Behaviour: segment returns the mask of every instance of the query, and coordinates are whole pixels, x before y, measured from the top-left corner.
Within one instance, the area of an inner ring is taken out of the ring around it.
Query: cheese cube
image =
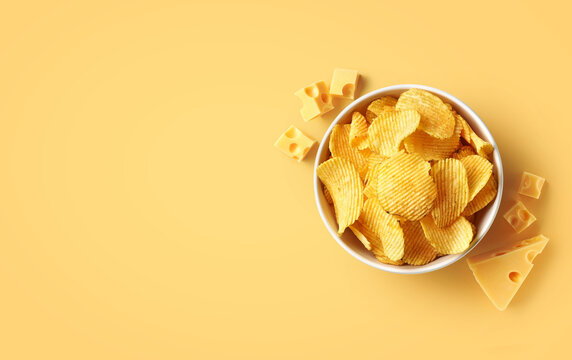
[[[333,75],[332,81],[330,87],[330,94],[350,99],[354,99],[356,89],[359,76],[358,72],[355,70],[339,69],[335,69]]]
[[[291,125],[278,139],[275,143],[274,146],[281,150],[285,154],[299,161],[303,160],[303,159],[312,147],[315,142],[316,141],[308,137],[295,127]]]
[[[534,215],[526,208],[522,202],[518,201],[515,205],[504,214],[504,217],[517,233],[521,232],[533,223],[536,219]]]
[[[523,173],[518,193],[527,196],[537,199],[540,197],[541,192],[545,179],[541,177],[525,171]]]
[[[301,115],[304,121],[309,121],[333,109],[332,98],[329,93],[327,86],[322,80],[309,85],[295,92],[295,95],[300,98],[302,102]]]
[[[549,239],[542,235],[495,249],[476,256],[470,257],[467,261],[469,267],[472,271],[475,278],[478,283],[497,309],[501,310],[505,310],[531,270],[533,266],[532,262],[537,255],[542,252]]]

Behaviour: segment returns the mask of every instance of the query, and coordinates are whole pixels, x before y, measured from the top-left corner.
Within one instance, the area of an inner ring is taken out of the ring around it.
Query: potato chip
[[[419,124],[420,116],[415,110],[405,110],[401,111],[383,112],[373,120],[368,130],[369,142],[370,149],[379,154],[385,156],[390,156],[398,152],[400,145],[405,138],[414,132]]]
[[[472,155],[463,158],[460,160],[466,169],[469,189],[469,200],[470,202],[485,185],[489,179],[492,174],[493,166],[488,160],[478,155]]]
[[[354,112],[352,115],[352,120],[350,126],[350,135],[349,133],[350,141],[350,145],[360,150],[366,149],[368,146],[368,123],[365,118],[362,114],[358,112]]]
[[[383,245],[380,238],[371,230],[363,224],[358,220],[350,227],[357,229],[369,244],[372,252],[378,261],[388,264],[395,265],[402,265],[405,263],[400,260],[393,261],[386,256],[383,250]]]
[[[371,244],[367,237],[364,235],[363,230],[363,226],[357,221],[353,223],[355,224],[349,226],[350,229],[358,239],[364,246],[367,250],[372,250]]]
[[[432,136],[421,130],[417,130],[404,140],[405,149],[410,153],[417,153],[425,160],[441,160],[451,156],[450,155],[460,146],[460,134],[462,126],[460,121],[456,121],[455,131],[451,137],[446,139],[440,139]]]
[[[332,131],[329,144],[330,152],[334,158],[339,157],[349,160],[354,166],[358,172],[361,178],[364,178],[367,171],[367,158],[355,148],[350,145],[350,137],[351,125],[348,124],[344,125],[336,125]]]
[[[368,105],[366,112],[366,120],[370,123],[379,115],[384,111],[386,111],[390,108],[396,107],[397,99],[390,96],[386,96],[375,100]]]
[[[455,126],[455,118],[451,109],[437,96],[427,91],[420,89],[412,88],[401,94],[396,105],[396,110],[404,110],[409,109],[416,110],[420,115],[419,129],[424,131],[434,137],[442,139],[450,138],[454,134]]]
[[[426,237],[437,251],[443,254],[457,254],[463,252],[468,248],[473,237],[473,231],[471,227],[471,223],[461,216],[456,219],[453,223],[446,227],[438,227],[435,223],[433,217],[430,215],[421,220],[421,224]]]
[[[374,232],[376,236],[380,238],[383,246],[383,253],[391,260],[396,261],[402,259],[404,252],[404,243],[403,232],[397,219],[383,210],[383,209],[376,200],[369,199],[363,204],[363,209],[359,217],[359,221]]]
[[[333,200],[330,193],[325,185],[323,185],[323,193],[326,200],[328,204],[333,205]]]
[[[469,125],[464,118],[457,114],[457,119],[461,121],[463,128],[461,135],[464,140],[471,145],[478,155],[480,155],[486,158],[489,154],[493,152],[494,149],[492,145],[479,137],[472,129]]]
[[[469,188],[468,184],[467,173],[461,161],[450,158],[436,162],[432,168],[432,173],[437,189],[437,196],[435,201],[435,205],[431,213],[437,227],[445,227],[449,225],[457,219],[466,206],[469,200]]]
[[[452,157],[458,160],[471,155],[476,155],[476,153],[472,147],[468,145],[463,145],[452,154]]]
[[[456,120],[460,122],[462,126],[461,134],[461,138],[464,139],[469,145],[471,142],[471,137],[472,129],[466,121],[462,116],[456,113],[455,112],[455,116]]]
[[[356,169],[347,159],[335,157],[319,165],[316,171],[318,176],[330,193],[333,200],[336,218],[339,228],[337,233],[342,234],[346,228],[357,220],[360,214],[363,201],[363,186]]]
[[[426,237],[422,227],[418,221],[408,222],[401,225],[404,233],[404,255],[402,260],[406,263],[412,265],[423,265],[432,261],[436,258],[437,252],[435,248],[431,244]]]
[[[432,177],[429,173],[431,166],[418,155],[401,152],[386,160],[381,164],[377,181],[377,196],[379,201],[383,208],[392,214],[398,215],[408,220],[413,221],[421,219],[432,209],[437,193],[437,189]]]
[[[489,204],[493,200],[497,194],[497,187],[498,185],[495,177],[493,173],[485,185],[473,199],[467,205],[462,214],[464,216],[471,215],[479,211]]]

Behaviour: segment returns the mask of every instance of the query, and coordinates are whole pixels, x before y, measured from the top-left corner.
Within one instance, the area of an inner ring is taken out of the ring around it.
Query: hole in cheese
[[[329,102],[329,95],[327,94],[322,94],[321,97],[322,102],[327,103]]]
[[[530,217],[530,214],[526,211],[521,209],[521,210],[518,211],[518,215],[523,221],[527,221]]]
[[[317,86],[308,86],[310,87],[306,87],[305,90],[304,90],[307,95],[313,98],[314,98],[318,97],[319,93],[319,88],[318,90]]]
[[[519,223],[519,219],[515,216],[510,216],[509,219],[509,223],[514,227],[516,227]]]
[[[502,252],[497,253],[493,256],[500,256],[506,254],[506,252],[504,251]]]
[[[296,129],[292,127],[292,128],[289,129],[283,134],[287,137],[291,139],[293,139],[295,138],[297,134],[296,133]]]
[[[295,153],[298,148],[298,144],[294,143],[291,143],[288,148],[290,152],[291,153]]]
[[[510,280],[516,283],[521,283],[522,279],[522,277],[521,273],[514,271],[512,272],[510,272],[508,276]]]
[[[343,86],[342,91],[343,96],[347,97],[351,97],[353,95],[354,91],[354,85],[350,83]]]
[[[531,263],[532,263],[534,259],[538,253],[539,252],[533,251],[529,251],[526,256],[528,261]]]

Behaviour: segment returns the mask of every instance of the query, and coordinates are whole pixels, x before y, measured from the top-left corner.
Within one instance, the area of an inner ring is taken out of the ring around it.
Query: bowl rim
[[[490,229],[498,214],[503,193],[504,181],[503,167],[499,149],[490,131],[482,119],[466,104],[456,97],[442,90],[430,86],[415,84],[400,84],[384,87],[367,93],[354,100],[341,111],[332,122],[323,136],[316,154],[313,172],[314,184],[314,194],[320,216],[329,233],[344,250],[363,263],[377,269],[396,274],[419,274],[431,272],[444,268],[458,261],[472,251],[484,237]],[[452,102],[454,106],[462,108],[471,118],[479,124],[480,132],[484,133],[494,149],[493,152],[494,164],[497,168],[498,190],[494,201],[491,205],[492,216],[484,224],[482,234],[467,250],[460,254],[448,255],[441,258],[448,258],[438,262],[434,261],[425,265],[404,267],[386,264],[367,258],[353,250],[337,233],[336,229],[329,225],[325,212],[325,207],[320,199],[321,183],[317,175],[316,169],[321,164],[324,151],[329,151],[329,140],[332,130],[349,112],[362,103],[384,95],[389,92],[399,91],[403,92],[412,88],[419,88],[433,93]]]

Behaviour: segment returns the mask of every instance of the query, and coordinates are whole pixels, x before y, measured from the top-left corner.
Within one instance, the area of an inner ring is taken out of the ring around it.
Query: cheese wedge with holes
[[[501,310],[505,310],[515,295],[530,272],[533,266],[533,261],[538,254],[542,252],[549,239],[542,235],[495,249],[476,256],[470,257],[467,261],[469,268],[471,269],[476,280],[486,294],[497,309]]]
[[[356,70],[340,69],[335,69],[333,75],[330,87],[330,94],[354,100],[355,96],[355,91],[357,84],[359,76],[358,72]]]
[[[293,126],[290,126],[278,139],[273,145],[280,150],[285,154],[299,161],[302,161],[312,147],[316,141],[303,134],[300,130]]]
[[[295,94],[302,102],[302,107],[300,111],[302,117],[304,121],[309,121],[333,109],[334,107],[332,102],[332,98],[324,81],[320,81],[311,84],[295,92]]]
[[[519,194],[531,197],[537,199],[540,197],[541,191],[545,181],[545,179],[541,177],[525,171],[523,173],[520,185],[518,192]]]

